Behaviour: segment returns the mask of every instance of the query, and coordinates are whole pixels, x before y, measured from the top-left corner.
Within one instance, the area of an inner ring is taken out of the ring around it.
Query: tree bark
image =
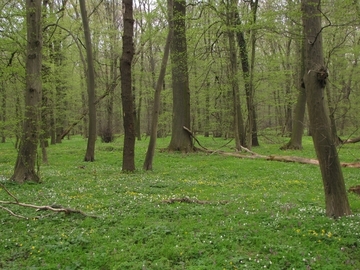
[[[122,39],[123,41],[123,49],[120,61],[121,83],[121,92],[123,112],[124,130],[125,132],[123,154],[122,171],[135,171],[135,136],[136,138],[135,129],[135,125],[132,86],[132,60],[134,55],[133,32],[134,23],[133,14],[133,5],[132,0],[123,0],[123,5],[124,11],[123,18],[124,30]]]
[[[342,216],[351,214],[339,159],[332,135],[331,130],[329,116],[324,101],[324,89],[328,75],[326,67],[324,67],[321,27],[321,18],[322,14],[320,10],[321,4],[321,0],[302,0],[303,23],[305,58],[305,71],[304,80],[311,131],[316,152],[319,162],[323,181],[325,197],[326,211],[327,216],[336,218]]]
[[[4,82],[2,82],[0,87],[0,91],[2,95],[2,103],[1,116],[1,120],[3,123],[3,125],[0,132],[1,132],[1,143],[5,143],[6,141],[6,105],[6,90],[4,84]]]
[[[27,39],[26,76],[25,103],[25,116],[24,120],[23,131],[14,172],[14,173],[10,179],[16,182],[21,183],[28,181],[40,182],[40,178],[35,169],[37,158],[37,148],[39,140],[42,85],[41,78],[42,56],[42,25],[41,18],[42,0],[26,0],[26,7]]]
[[[92,162],[95,158],[95,154],[96,130],[96,118],[95,95],[95,73],[93,59],[92,46],[90,30],[89,25],[86,8],[85,0],[79,0],[82,20],[84,31],[86,49],[87,63],[87,86],[88,96],[89,118],[89,122],[87,148],[85,156],[84,161],[88,161]]]
[[[238,74],[237,58],[237,54],[235,48],[235,43],[234,30],[229,29],[228,33],[229,50],[230,72],[230,76],[232,92],[234,117],[234,125],[235,145],[236,149],[240,152],[242,146],[246,145],[245,132],[243,120],[240,100],[239,93],[239,85],[237,76]],[[230,28],[233,24],[232,25],[231,21],[229,26]],[[230,12],[230,16],[235,13]]]
[[[173,107],[172,130],[171,140],[167,150],[172,151],[191,152],[195,150],[190,136],[183,128],[183,126],[190,128],[190,97],[187,54],[186,31],[185,21],[186,15],[186,0],[174,0],[173,5],[173,19],[174,27],[173,38],[171,46],[172,77],[173,99]]]
[[[108,17],[109,31],[109,37],[111,41],[109,44],[110,64],[110,73],[107,77],[107,89],[110,89],[108,99],[106,103],[106,114],[105,125],[100,132],[102,142],[108,143],[114,141],[114,129],[113,125],[114,113],[114,95],[115,85],[110,87],[111,84],[116,84],[116,79],[118,76],[118,60],[119,56],[115,49],[115,45],[118,41],[118,33],[117,29],[118,25],[116,12],[120,7],[120,2],[113,0],[111,1],[105,2],[105,7],[106,13]]]
[[[297,85],[298,85],[298,96],[293,115],[291,138],[290,138],[289,142],[280,148],[282,150],[292,149],[293,150],[302,150],[302,139],[304,128],[304,119],[306,107],[306,94],[305,87],[303,82],[304,72],[304,50],[301,44],[299,51],[300,56],[299,63],[299,68],[298,73],[299,73]]]
[[[246,145],[250,149],[252,145],[257,146],[259,145],[257,138],[257,134],[256,115],[254,103],[253,82],[252,84],[253,76],[252,74],[253,70],[253,65],[251,63],[252,69],[251,71],[250,67],[247,46],[244,32],[237,30],[236,33],[238,48],[239,46],[241,64],[242,68],[242,73],[244,81],[244,85],[248,115],[247,124],[248,122],[247,136],[243,135],[245,137],[243,141],[242,145]],[[255,37],[253,31],[251,34],[251,43],[252,53],[254,53],[255,43]],[[241,24],[240,17],[237,9],[235,14],[236,20],[235,22],[238,28]],[[255,5],[255,10],[252,10],[253,23],[255,23],[256,19],[257,2],[251,5]],[[254,59],[254,55],[250,56],[253,64]]]
[[[146,156],[143,166],[144,170],[152,170],[152,164],[154,155],[157,136],[158,122],[159,113],[160,109],[160,98],[161,90],[165,76],[167,63],[169,54],[171,41],[173,32],[172,21],[171,12],[172,14],[172,0],[168,0],[169,26],[169,30],[164,50],[164,54],[162,60],[160,71],[155,90],[154,97],[154,102],[153,106],[152,119],[150,135],[150,139]]]

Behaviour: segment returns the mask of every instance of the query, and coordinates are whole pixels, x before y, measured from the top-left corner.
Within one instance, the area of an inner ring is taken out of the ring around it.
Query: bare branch
[[[20,218],[27,219],[29,218],[19,215],[18,215],[13,212],[9,209],[0,205],[0,209],[2,209],[8,212],[9,214],[10,212],[10,215]]]
[[[0,187],[4,189],[8,194],[9,196],[13,198],[16,202],[17,203],[19,203],[18,199],[2,184],[0,182]]]

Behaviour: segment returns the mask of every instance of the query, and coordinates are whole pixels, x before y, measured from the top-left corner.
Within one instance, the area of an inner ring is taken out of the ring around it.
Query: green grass
[[[153,172],[141,171],[148,140],[137,142],[136,157],[137,172],[130,174],[121,173],[122,139],[108,145],[97,141],[95,163],[82,162],[85,152],[86,142],[78,136],[48,148],[49,165],[40,167],[43,183],[18,185],[5,180],[11,176],[16,157],[16,152],[11,142],[0,145],[0,180],[20,201],[40,205],[59,204],[99,216],[95,219],[74,214],[69,215],[46,212],[36,212],[32,209],[9,206],[15,213],[31,217],[27,220],[17,218],[0,209],[0,269],[9,269],[265,269],[360,269],[360,198],[353,194],[348,194],[353,215],[336,220],[325,217],[323,188],[319,168],[315,166],[271,161],[243,159],[212,154],[197,153],[189,155],[156,151]],[[304,151],[278,151],[280,144],[263,144],[253,150],[261,154],[292,155],[316,158],[310,138],[304,137]],[[339,153],[342,161],[353,162],[359,159],[359,144],[342,146]],[[231,151],[232,143],[222,148],[227,140],[199,137],[202,144],[210,148]],[[359,169],[345,168],[344,173],[347,188],[359,184]],[[183,203],[165,204],[163,200],[185,197],[209,201],[209,204]],[[168,146],[169,138],[158,140],[158,149]],[[0,190],[0,200],[10,200],[4,190]]]

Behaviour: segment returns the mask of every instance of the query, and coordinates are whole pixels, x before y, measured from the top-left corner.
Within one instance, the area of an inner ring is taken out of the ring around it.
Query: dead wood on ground
[[[0,209],[2,209],[7,212],[11,215],[20,218],[29,219],[29,217],[22,216],[15,213],[11,210],[3,205],[15,205],[29,208],[33,208],[37,211],[43,211],[48,210],[54,212],[62,212],[68,215],[71,214],[75,213],[80,214],[86,217],[98,218],[97,217],[97,216],[87,214],[80,210],[71,208],[64,207],[60,205],[48,205],[40,206],[32,204],[24,203],[20,202],[4,185],[0,183],[0,186],[8,195],[14,199],[14,201],[6,201],[0,200]],[[40,217],[35,217],[38,218]]]
[[[356,185],[358,186],[353,186],[349,188],[348,192],[352,192],[357,194],[360,195],[360,185]]]
[[[162,200],[162,203],[172,204],[176,202],[185,203],[206,204],[226,204],[229,202],[227,201],[207,201],[201,200],[195,199],[197,198],[192,199],[188,197],[183,197],[181,198],[171,198],[167,200]]]
[[[356,137],[358,138],[349,139],[345,139],[347,140],[342,141],[343,144],[354,143],[360,142],[360,137]]]
[[[268,156],[259,154],[251,151],[246,152],[250,154],[244,154],[237,152],[227,152],[216,150],[206,150],[208,151],[203,151],[210,154],[212,154],[217,153],[224,156],[229,156],[246,159],[260,159],[272,161],[285,162],[299,163],[302,164],[319,165],[319,163],[317,159],[313,159],[293,156],[284,156],[270,155]],[[351,163],[347,162],[340,162],[341,166],[343,167],[356,168],[360,168],[360,162],[355,162]],[[246,151],[247,149],[243,147],[241,148]]]

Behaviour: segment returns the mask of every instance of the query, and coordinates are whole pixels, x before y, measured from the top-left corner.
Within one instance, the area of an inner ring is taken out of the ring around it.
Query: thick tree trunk
[[[171,140],[167,150],[171,151],[192,152],[194,148],[190,135],[187,131],[183,129],[184,126],[190,129],[190,97],[187,54],[186,31],[185,21],[186,15],[186,0],[174,0],[173,5],[173,20],[174,26],[173,39],[171,45],[172,78],[173,98],[173,108],[172,131]]]
[[[319,161],[323,182],[325,195],[326,211],[327,216],[336,218],[342,216],[351,214],[349,205],[343,176],[336,147],[335,146],[331,131],[329,117],[324,101],[324,89],[328,75],[326,67],[324,67],[323,50],[322,45],[320,0],[302,0],[303,21],[305,58],[305,72],[304,81],[306,92],[310,126],[316,152]]]
[[[92,47],[90,30],[89,25],[86,8],[85,0],[79,0],[82,20],[84,31],[86,49],[87,63],[87,86],[88,96],[89,118],[89,124],[88,135],[89,133],[87,144],[87,148],[85,156],[84,161],[88,161],[92,162],[95,158],[95,149],[96,135],[97,137],[96,130],[96,117],[95,94],[95,73],[93,59]]]
[[[37,158],[37,150],[39,139],[42,86],[41,79],[42,55],[42,35],[41,18],[42,0],[26,0],[26,7],[27,39],[26,74],[25,105],[25,116],[23,128],[23,132],[21,140],[14,172],[11,178],[14,181],[21,183],[28,181],[40,182],[40,178],[35,169]]]
[[[135,125],[132,86],[132,60],[134,55],[133,34],[133,27],[134,23],[133,14],[133,5],[132,0],[123,0],[123,7],[125,11],[123,15],[124,31],[122,39],[123,41],[123,49],[120,61],[121,83],[121,92],[123,112],[124,129],[125,133],[124,140],[122,171],[134,171],[135,169],[135,131]]]

